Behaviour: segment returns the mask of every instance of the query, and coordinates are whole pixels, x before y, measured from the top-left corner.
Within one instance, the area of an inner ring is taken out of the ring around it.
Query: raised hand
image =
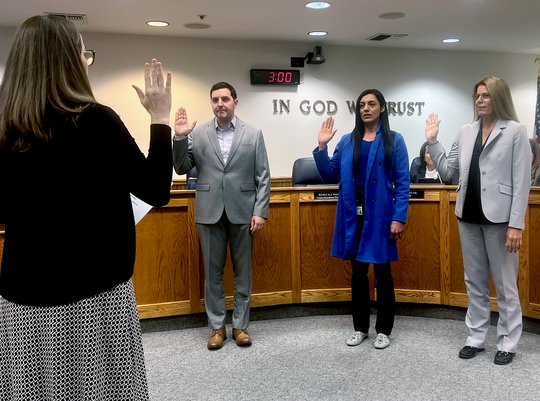
[[[167,73],[166,82],[164,79],[162,64],[155,59],[151,59],[151,63],[145,63],[144,75],[145,85],[145,89],[144,93],[137,85],[132,85],[136,92],[142,105],[149,113],[151,117],[151,123],[165,124],[169,124],[171,105],[171,72]]]
[[[439,131],[439,127],[440,121],[437,113],[431,113],[426,120],[425,131],[425,136],[427,141],[431,144],[433,144],[437,142],[437,136]]]
[[[319,149],[325,148],[327,144],[333,137],[337,131],[333,129],[334,123],[333,117],[329,115],[323,122],[319,131],[318,136]]]
[[[174,127],[175,135],[180,136],[185,136],[189,135],[196,125],[196,120],[191,124],[188,123],[187,113],[185,108],[179,107],[175,115],[175,123]]]

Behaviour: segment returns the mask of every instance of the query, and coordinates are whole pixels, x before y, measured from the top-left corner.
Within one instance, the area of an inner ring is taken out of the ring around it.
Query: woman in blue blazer
[[[337,145],[331,159],[328,154],[327,144],[335,135],[333,118],[329,117],[324,121],[318,135],[319,146],[313,152],[317,167],[324,182],[340,182],[331,255],[351,261],[352,269],[352,303],[354,332],[347,340],[347,345],[356,346],[368,337],[370,322],[370,301],[368,276],[369,264],[373,264],[377,283],[377,318],[375,327],[377,334],[374,346],[379,349],[386,348],[390,342],[389,337],[393,327],[395,311],[395,294],[390,262],[398,259],[397,239],[401,238],[407,215],[410,183],[408,153],[402,135],[390,130],[386,102],[382,93],[375,89],[362,91],[355,105],[356,123],[353,131],[343,136]]]
[[[517,283],[519,259],[531,180],[531,162],[532,156],[525,126],[517,122],[517,118],[508,84],[501,78],[489,76],[474,85],[473,95],[475,122],[462,126],[447,156],[437,138],[440,122],[436,113],[431,114],[426,123],[425,136],[430,145],[428,149],[443,181],[459,175],[455,213],[457,217],[462,249],[465,282],[469,298],[466,320],[468,335],[464,346],[458,354],[461,359],[470,359],[484,350],[490,321],[489,277],[491,272],[496,291],[499,316],[497,330],[495,365],[505,365],[512,362],[522,331],[522,316]]]

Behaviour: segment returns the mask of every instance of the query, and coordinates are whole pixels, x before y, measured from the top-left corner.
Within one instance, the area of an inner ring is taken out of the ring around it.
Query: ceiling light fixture
[[[169,23],[165,21],[147,21],[146,24],[153,27],[165,27],[169,25]]]
[[[312,1],[314,2],[309,2],[305,4],[306,8],[314,9],[316,10],[329,8],[331,5],[330,3],[322,1]]]
[[[449,38],[441,40],[442,43],[457,43],[461,41],[460,39],[456,38]]]
[[[197,22],[195,23],[188,23],[184,24],[184,27],[190,29],[197,29],[195,30],[207,29],[211,27],[211,25],[203,22]],[[208,16],[205,14],[198,14],[197,16],[199,17],[200,21],[202,21]]]
[[[312,31],[308,33],[308,35],[313,36],[324,36],[328,35],[328,32],[322,31]]]

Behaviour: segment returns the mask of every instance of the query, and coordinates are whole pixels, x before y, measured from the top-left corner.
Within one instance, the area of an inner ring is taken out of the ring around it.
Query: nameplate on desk
[[[316,191],[318,192],[314,192],[314,199],[317,200],[337,200],[338,198],[338,192],[328,192]]]
[[[411,189],[409,198],[412,199],[424,199],[424,190],[421,190]]]

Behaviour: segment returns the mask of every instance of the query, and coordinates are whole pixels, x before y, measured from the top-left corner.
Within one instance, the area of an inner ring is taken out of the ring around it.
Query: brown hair
[[[213,85],[210,90],[210,97],[212,97],[212,93],[217,90],[222,89],[229,89],[230,92],[233,99],[236,100],[237,98],[237,93],[234,87],[230,84],[226,82],[218,82]]]
[[[62,17],[45,15],[31,17],[21,24],[17,30],[7,60],[2,84],[0,88],[0,148],[7,145],[14,151],[24,151],[29,149],[33,141],[49,141],[51,136],[50,127],[50,117],[56,114],[77,114],[90,104],[96,102],[91,89],[86,68],[81,57],[82,43],[80,35],[72,22]]]

